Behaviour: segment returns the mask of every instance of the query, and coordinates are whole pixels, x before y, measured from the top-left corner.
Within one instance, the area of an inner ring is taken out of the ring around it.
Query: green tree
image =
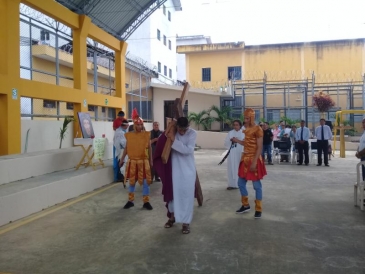
[[[282,116],[280,120],[283,121],[284,121],[285,125],[295,125],[300,124],[300,121],[302,120],[298,119],[291,119],[285,116]]]
[[[69,123],[73,122],[74,120],[74,118],[70,116],[71,117],[65,117],[64,120],[62,128],[60,128],[60,130],[59,134],[60,140],[59,149],[61,149],[62,145],[62,141],[63,141],[66,135],[66,133]]]
[[[232,110],[232,107],[228,106],[225,106],[221,109],[218,107],[214,105],[208,109],[209,116],[212,118],[212,121],[215,121],[220,123],[221,124],[221,128],[224,128],[225,125],[231,126],[234,119],[229,115]],[[212,111],[216,113],[216,116],[211,116],[211,113]]]
[[[200,126],[203,126],[204,131],[209,129],[212,122],[212,120],[210,116],[209,115],[208,111],[204,110],[201,111],[197,113],[195,112],[190,112],[188,115],[188,121],[191,122],[192,122],[197,126],[198,130],[200,130]]]

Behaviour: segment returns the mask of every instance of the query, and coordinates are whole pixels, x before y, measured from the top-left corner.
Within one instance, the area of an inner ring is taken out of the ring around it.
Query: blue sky
[[[365,38],[365,0],[265,0],[181,0],[183,11],[174,13],[177,27],[177,32],[179,36],[200,34],[210,36],[213,43],[243,41],[248,45],[261,44],[295,42],[355,38]]]

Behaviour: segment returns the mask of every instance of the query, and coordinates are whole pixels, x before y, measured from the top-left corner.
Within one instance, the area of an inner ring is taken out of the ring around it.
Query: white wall
[[[59,149],[59,131],[63,124],[63,120],[57,121],[53,120],[49,121],[45,120],[21,120],[21,136],[22,146],[21,150],[23,154],[24,152],[25,143],[27,130],[30,129],[29,133],[28,142],[28,147],[27,152],[32,152],[48,150],[55,149]],[[112,122],[97,121],[93,121],[92,123],[94,131],[96,137],[102,137],[103,133],[107,139],[109,143],[109,147],[105,158],[108,159],[112,158],[112,142],[114,134],[112,126]],[[62,148],[66,148],[73,147],[73,123],[70,123],[67,131],[66,136],[62,144]],[[146,130],[152,130],[152,123],[146,123],[145,126]]]
[[[170,87],[170,89],[155,87],[153,87],[153,112],[154,120],[160,122],[161,128],[164,124],[164,101],[174,100],[180,97],[182,91],[182,87]],[[203,94],[195,92],[189,92],[187,97],[188,103],[188,112],[199,112],[203,110],[207,109],[213,105],[220,106],[220,97],[215,94],[208,94],[210,93]],[[212,126],[212,130],[219,130],[220,127],[218,123],[214,123]],[[194,124],[191,124],[192,128],[195,128]]]
[[[201,131],[197,131],[197,137],[196,144],[202,148],[203,149],[225,149],[224,146],[224,141],[228,133],[226,132],[217,132]]]
[[[159,61],[161,64],[161,74],[164,75],[164,66],[167,66],[167,76],[169,79],[169,69],[172,69],[172,79],[177,79],[176,70],[176,33],[174,20],[176,11],[172,2],[172,0],[168,0],[163,4],[166,8],[166,15],[163,14],[163,8],[162,6],[147,18],[133,33],[127,40],[128,46],[127,52],[129,51],[130,53],[143,59],[157,68]],[[161,39],[157,40],[157,29],[159,29],[161,34]],[[164,34],[167,38],[166,45],[164,45],[163,40]],[[171,14],[171,21],[168,20],[168,10]],[[169,39],[171,42],[171,50],[169,49],[168,44]],[[161,81],[166,82],[163,76]]]

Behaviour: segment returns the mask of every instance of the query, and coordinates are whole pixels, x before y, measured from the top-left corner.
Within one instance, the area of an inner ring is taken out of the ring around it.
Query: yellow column
[[[87,43],[86,41],[91,23],[91,19],[84,15],[79,15],[79,29],[73,30],[73,65],[74,87],[75,89],[79,89],[83,96],[82,102],[74,104],[74,116],[75,120],[73,130],[74,128],[74,136],[75,138],[77,133],[79,138],[81,136],[81,130],[79,126],[77,112],[87,112],[87,101],[85,105],[83,100],[86,100],[87,86]]]
[[[21,126],[20,103],[20,92],[18,88],[20,77],[20,51],[19,47],[20,43],[19,16],[19,8],[20,0],[0,0],[0,42],[0,100],[0,155],[4,155],[21,153]],[[16,92],[16,96],[12,96],[12,88]]]
[[[125,41],[121,41],[120,46],[120,50],[115,52],[115,85],[116,93],[115,97],[122,98],[122,104],[120,109],[116,109],[117,112],[121,110],[126,111],[126,98],[125,77],[125,56],[127,48],[127,44]]]

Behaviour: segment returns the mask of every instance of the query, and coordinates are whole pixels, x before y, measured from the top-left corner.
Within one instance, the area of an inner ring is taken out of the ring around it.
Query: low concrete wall
[[[197,139],[196,144],[202,148],[205,149],[225,149],[224,146],[224,141],[228,133],[226,132],[219,132],[201,131],[197,131]]]
[[[51,175],[49,175],[50,182],[33,188],[22,190],[12,194],[0,196],[0,226],[25,217],[54,205],[94,190],[112,182],[113,176],[112,166],[110,165],[94,171],[90,168],[90,172],[86,172],[83,174],[73,175],[72,170],[67,178],[56,179]]]
[[[45,120],[21,120],[21,137],[22,145],[21,150],[23,154],[24,152],[26,139],[26,135],[29,128],[28,145],[27,152],[35,152],[56,149],[58,149],[60,140],[59,137],[59,131],[63,124],[63,120],[57,121],[53,120],[49,121]],[[102,137],[103,133],[109,141],[109,147],[106,153],[107,157],[107,159],[112,158],[112,142],[114,134],[112,127],[112,122],[95,121],[92,123],[94,131],[96,137]],[[68,148],[73,147],[73,125],[74,124],[70,123],[64,140],[63,139],[62,148]],[[146,130],[152,130],[152,123],[145,123]],[[80,132],[78,135],[80,138]]]
[[[347,142],[345,142],[345,150],[348,151],[356,151],[359,145],[359,143]],[[336,141],[336,150],[340,151],[340,142],[338,141]],[[332,150],[334,147],[334,143],[332,140]]]

